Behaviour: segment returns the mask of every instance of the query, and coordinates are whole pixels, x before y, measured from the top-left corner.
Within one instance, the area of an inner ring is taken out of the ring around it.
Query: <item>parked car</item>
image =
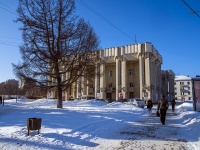
[[[132,99],[128,99],[127,103],[131,105],[134,105],[139,107],[144,108],[146,104],[145,101],[139,98],[130,98]]]
[[[83,95],[81,98],[81,100],[89,100],[94,99],[96,98],[92,95]]]

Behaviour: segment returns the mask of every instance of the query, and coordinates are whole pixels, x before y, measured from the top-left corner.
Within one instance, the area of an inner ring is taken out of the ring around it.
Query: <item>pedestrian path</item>
[[[180,115],[172,111],[171,108],[168,109],[166,119],[166,125],[162,125],[160,121],[160,117],[156,116],[157,109],[157,105],[154,105],[153,110],[152,108],[152,112],[150,115],[148,112],[141,116],[140,120],[131,124],[124,132],[124,134],[126,134],[130,135],[130,138],[128,142],[124,143],[123,147],[126,147],[126,145],[131,145],[131,149],[147,149],[152,150],[150,149],[159,150],[163,150],[182,149],[187,149],[194,150],[194,147],[188,143],[187,139],[185,139],[179,135],[179,128],[185,126],[180,122],[184,122],[184,118],[178,116]]]

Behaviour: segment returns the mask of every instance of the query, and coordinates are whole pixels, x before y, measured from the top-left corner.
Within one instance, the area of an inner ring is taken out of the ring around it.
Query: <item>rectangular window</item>
[[[188,85],[190,85],[190,82],[187,82]]]
[[[108,71],[108,77],[112,77],[112,71]]]
[[[134,74],[134,69],[129,69],[129,75],[133,76]]]
[[[134,83],[132,82],[130,82],[130,87],[134,87]]]

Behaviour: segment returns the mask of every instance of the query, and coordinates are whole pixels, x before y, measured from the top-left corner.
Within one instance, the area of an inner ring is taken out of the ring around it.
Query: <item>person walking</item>
[[[150,115],[152,112],[153,103],[152,100],[149,99],[147,102],[147,108]]]
[[[2,96],[0,96],[0,104],[2,104]]]
[[[161,121],[164,126],[165,124],[166,116],[166,112],[168,108],[169,107],[168,102],[165,98],[165,96],[162,96],[162,100],[161,98],[158,102],[158,108],[157,109],[160,113],[160,121]]]
[[[176,104],[175,99],[172,99],[171,103],[172,107],[172,112],[174,112],[175,104]]]

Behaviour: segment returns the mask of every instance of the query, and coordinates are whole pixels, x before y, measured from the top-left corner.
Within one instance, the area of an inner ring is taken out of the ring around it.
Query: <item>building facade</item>
[[[175,76],[174,86],[175,92],[175,99],[178,100],[182,101],[189,100],[193,100],[192,83],[192,78],[188,77],[189,76],[185,76],[181,75],[183,76]]]
[[[161,71],[162,81],[162,93],[168,101],[170,101],[175,98],[174,85],[175,74],[174,73],[172,70],[163,70]]]
[[[106,49],[100,53],[100,57],[103,62],[100,67],[100,73],[102,73],[100,77],[100,84],[96,86],[101,88],[100,94],[103,99],[108,98],[112,99],[119,100],[123,98],[127,99],[136,97],[141,98],[146,100],[151,99],[156,101],[160,97],[161,93],[161,81],[160,83],[161,75],[161,70],[162,58],[158,52],[151,43],[141,43],[143,44],[138,44]],[[114,88],[114,90],[109,90],[109,88]]]
[[[192,78],[192,87],[193,95],[192,93],[193,97],[193,110],[196,111],[200,112],[200,77],[198,74],[196,77]]]
[[[123,99],[127,99],[137,97],[145,100],[152,99],[155,103],[162,95],[161,67],[162,62],[162,58],[161,56],[151,43],[147,42],[146,43],[130,45],[118,47],[107,48],[103,50],[98,51],[100,60],[97,60],[95,66],[95,74],[94,78],[87,79],[82,77],[74,84],[67,90],[63,92],[64,97],[63,99],[67,100],[70,98],[79,98],[83,95],[94,95],[94,97],[101,99],[109,99],[115,101],[119,101]],[[50,95],[54,97],[56,93],[50,93]]]

